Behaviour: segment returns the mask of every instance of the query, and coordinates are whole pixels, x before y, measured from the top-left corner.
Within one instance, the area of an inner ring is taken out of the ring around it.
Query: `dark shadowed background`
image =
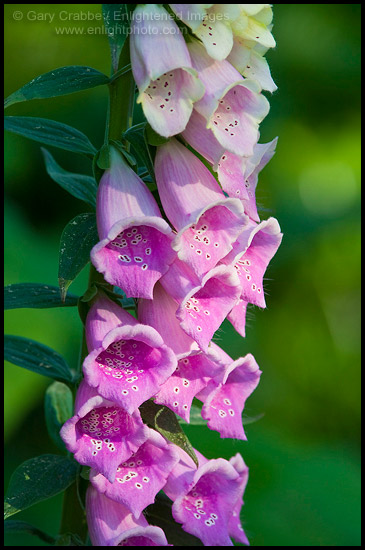
[[[245,499],[244,516],[245,529],[253,546],[359,545],[360,483],[359,441],[360,293],[360,125],[360,4],[279,4],[273,6],[277,48],[267,55],[278,90],[270,99],[271,111],[261,126],[261,143],[279,136],[277,153],[259,177],[258,194],[262,218],[277,216],[284,234],[283,242],[266,275],[267,310],[249,309],[247,335],[243,340],[225,322],[215,340],[233,357],[253,353],[263,372],[259,386],[244,409],[248,418],[264,413],[262,419],[246,427],[248,442],[219,439],[219,434],[202,427],[187,427],[192,443],[209,458],[226,457],[240,451],[251,471]],[[9,133],[5,137],[5,284],[24,282],[57,283],[59,235],[68,221],[87,208],[55,184],[46,174],[39,144]],[[88,65],[109,74],[109,50],[106,36],[95,31],[66,35],[65,27],[101,28],[101,23],[90,18],[101,11],[99,4],[5,5],[5,96],[40,74],[65,65]],[[5,489],[12,471],[24,460],[47,452],[58,453],[48,438],[43,415],[44,391],[51,380],[5,363]],[[10,107],[7,114],[46,117],[69,124],[86,133],[97,148],[103,143],[107,95],[106,86],[46,101],[35,100]],[[73,367],[77,362],[81,327],[76,308],[40,310],[16,310],[5,312],[6,332],[38,340],[60,352]],[[15,516],[56,535],[60,523],[61,499],[60,495]],[[59,164],[70,171],[91,173],[90,163],[81,156],[50,148]],[[40,546],[44,544],[29,536],[7,535],[6,545]],[[86,287],[87,268],[70,288],[81,295]],[[70,15],[90,12],[85,22],[65,21]],[[54,14],[53,22],[41,20],[47,13]]]

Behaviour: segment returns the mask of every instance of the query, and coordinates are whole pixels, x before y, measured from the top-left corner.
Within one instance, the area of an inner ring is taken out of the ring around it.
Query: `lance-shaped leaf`
[[[28,534],[36,536],[41,540],[52,545],[55,543],[55,539],[51,536],[32,525],[22,521],[10,520],[6,520],[4,523],[4,530],[5,534],[12,534],[10,533],[19,534]]]
[[[95,179],[90,176],[82,174],[72,173],[59,166],[53,157],[45,148],[41,148],[44,158],[47,172],[50,177],[64,189],[67,191],[73,196],[87,203],[95,209],[96,201],[97,185]]]
[[[77,296],[69,294],[66,298],[64,302],[61,301],[59,288],[54,286],[37,283],[20,283],[18,284],[12,284],[4,287],[4,309],[33,308],[48,308],[70,306],[77,306],[78,298]]]
[[[60,382],[56,381],[47,388],[45,395],[44,408],[45,406],[45,417],[48,433],[56,445],[63,451],[65,451],[65,446],[59,434],[62,425],[72,416],[73,400],[72,393],[68,386]]]
[[[19,116],[9,116],[4,118],[4,129],[33,140],[49,145],[74,152],[89,155],[94,155],[97,151],[85,134],[70,126],[53,120],[35,117]]]
[[[61,236],[59,258],[59,267],[58,276],[62,300],[65,300],[67,290],[71,283],[90,260],[90,250],[98,241],[98,237],[95,214],[91,213],[80,214],[70,221],[64,229]]]
[[[52,349],[36,341],[17,336],[9,335],[5,335],[4,340],[4,359],[16,365],[27,369],[42,375],[62,381],[69,382],[74,382],[75,373],[68,365],[61,355]]]
[[[78,464],[66,457],[50,454],[46,454],[28,460],[19,466],[14,472],[11,478],[4,504],[4,519],[33,505],[49,498],[63,491],[74,482],[79,468]]]
[[[4,104],[4,108],[16,103],[34,99],[48,98],[65,95],[108,83],[109,79],[106,75],[90,67],[84,66],[67,66],[58,68],[37,77],[32,80],[6,98]]]
[[[111,52],[112,64],[113,70],[116,71],[118,67],[119,57],[128,34],[127,30],[129,26],[129,4],[102,4],[102,10],[105,28],[106,28]]]
[[[169,441],[170,441],[185,451],[193,460],[197,465],[198,462],[192,446],[189,440],[179,424],[176,416],[169,408],[162,405],[157,405],[151,399],[142,404],[140,408],[142,419],[146,422],[153,428],[164,436]]]

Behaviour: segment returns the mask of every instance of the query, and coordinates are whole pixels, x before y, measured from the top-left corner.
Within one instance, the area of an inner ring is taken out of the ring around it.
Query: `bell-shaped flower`
[[[226,265],[234,265],[237,274],[241,283],[241,299],[247,302],[258,306],[262,308],[266,308],[263,285],[263,278],[268,265],[280,245],[283,236],[278,221],[272,217],[258,224],[253,222],[241,233],[233,247],[233,249],[226,257],[222,259],[222,263]]]
[[[218,265],[206,274],[200,282],[188,266],[177,258],[167,273],[161,280],[161,284],[170,295],[180,304],[176,312],[181,328],[194,340],[205,353],[214,334],[228,314],[239,300],[240,290],[240,284],[235,269],[229,266]]]
[[[183,451],[179,447],[175,447],[180,459],[171,472],[163,491],[175,502],[183,495],[190,494],[197,499],[190,505],[185,506],[186,510],[204,516],[204,500],[200,494],[194,494],[197,490],[191,491],[194,487],[194,477],[198,477],[197,472],[211,463],[217,465],[217,460],[209,460],[198,451],[194,449],[195,454],[198,460],[198,468],[191,458]],[[238,475],[236,479],[238,490],[231,495],[231,511],[228,515],[228,525],[227,530],[229,536],[244,544],[250,544],[244,533],[240,520],[240,514],[243,503],[243,496],[248,480],[248,469],[239,452],[228,461]],[[218,459],[221,464],[228,462],[222,459]],[[214,498],[214,493],[209,496]],[[201,506],[201,511],[197,510]],[[232,545],[229,541],[227,545]]]
[[[148,439],[149,429],[143,423],[138,409],[131,415],[111,401],[106,400],[83,380],[78,389],[75,404],[75,415],[66,422],[61,429],[60,434],[68,450],[73,453],[75,458],[80,464],[90,466],[107,478],[111,483],[114,481],[118,466],[127,459]]]
[[[103,494],[99,493],[91,484],[87,489],[86,498],[86,512],[89,534],[93,546],[169,546],[165,535],[162,529],[156,526],[150,526],[142,514],[137,520],[127,507],[120,503],[108,498]]]
[[[99,184],[97,196],[97,222],[100,241],[91,251],[91,261],[99,272],[103,273],[105,279],[108,283],[122,288],[128,297],[139,297],[152,298],[153,287],[156,282],[166,271],[176,255],[170,246],[173,237],[171,228],[162,217],[157,204],[152,194],[143,182],[115,149],[111,147],[110,160],[110,168],[105,171]]]
[[[204,93],[204,88],[191,64],[190,56],[180,29],[167,12],[161,5],[153,4],[139,4],[135,9],[131,25],[130,46],[131,63],[133,75],[139,90],[137,103],[141,103],[145,115],[152,128],[159,134],[165,137],[169,137],[179,133],[185,128],[193,108],[193,103],[200,99]]]
[[[170,4],[170,6],[179,19],[180,19],[193,30],[194,34],[201,40],[209,56],[218,60],[222,60],[226,58],[232,49],[233,43],[233,35],[230,23],[239,16],[239,5],[233,4],[215,4],[211,5],[195,4]]]
[[[182,523],[182,528],[187,532],[199,538],[205,546],[233,546],[229,533],[229,523],[232,513],[232,503],[238,500],[240,493],[240,476],[233,466],[226,460],[221,458],[207,461],[196,469],[185,467],[180,476],[175,476],[174,483],[168,482],[164,490],[169,497],[174,499],[172,510],[173,517],[177,522]],[[174,478],[174,469],[171,477]],[[168,489],[172,488],[172,492]]]
[[[277,87],[271,75],[270,68],[268,63],[263,54],[266,53],[267,49],[250,40],[246,40],[236,36],[234,39],[233,47],[227,59],[245,78],[256,81],[263,90],[266,90],[272,93],[276,91]]]
[[[155,168],[156,180],[162,204],[167,217],[178,232],[171,245],[178,253],[178,257],[189,265],[200,280],[232,249],[232,245],[248,222],[248,218],[244,213],[243,205],[240,200],[226,198],[215,178],[198,158],[191,152],[174,139],[158,148],[155,161]]]
[[[130,458],[118,466],[115,480],[112,484],[101,474],[94,470],[90,471],[90,481],[98,491],[107,497],[122,504],[130,510],[135,518],[139,518],[146,507],[154,502],[156,494],[163,488],[170,472],[179,460],[179,456],[174,449],[175,446],[169,445],[157,431],[150,430],[148,438]]]
[[[195,103],[194,107],[206,120],[206,126],[211,129],[219,143],[228,151],[241,156],[249,156],[253,155],[253,149],[259,138],[258,128],[260,123],[269,112],[269,101],[260,93],[260,86],[253,80],[244,79],[238,71],[226,60],[218,61],[211,58],[200,43],[195,41],[188,44],[193,65],[205,87],[205,94],[199,101]]]
[[[83,370],[87,383],[98,391],[101,396],[114,402],[129,413],[133,412],[145,401],[152,397],[159,389],[161,385],[175,370],[177,363],[176,358],[172,350],[165,345],[159,333],[152,327],[139,323],[136,319],[105,296],[99,294],[89,311],[86,320],[86,337],[90,353],[84,361]]]
[[[277,142],[277,138],[266,144],[261,144],[255,143],[253,151],[253,155],[248,157],[235,155],[224,149],[217,140],[211,130],[206,127],[206,123],[204,117],[194,110],[187,126],[182,135],[187,142],[191,146],[203,156],[212,164],[213,170],[217,172],[218,179],[224,191],[232,198],[238,198],[242,201],[245,212],[253,221],[260,221],[257,211],[256,200],[255,194],[259,173],[274,155]]]
[[[223,361],[226,361],[226,369],[222,382],[211,381],[196,397],[204,402],[201,414],[204,419],[208,421],[208,428],[219,432],[222,438],[234,438],[243,440],[247,439],[245,435],[242,423],[242,413],[247,399],[258,385],[260,378],[261,372],[253,356],[249,354],[234,361],[222,350],[215,345],[215,348],[221,356]]]
[[[243,495],[245,491],[248,479],[249,470],[244,461],[241,455],[238,453],[229,460],[230,464],[235,468],[240,477],[240,494],[233,508],[232,515],[229,521],[229,533],[232,538],[246,545],[250,544],[244,532],[240,518],[241,509],[244,503],[243,500]]]
[[[231,22],[231,26],[234,36],[243,40],[252,42],[265,48],[273,48],[276,44],[271,32],[273,15],[271,5],[269,4],[239,4],[239,15]]]

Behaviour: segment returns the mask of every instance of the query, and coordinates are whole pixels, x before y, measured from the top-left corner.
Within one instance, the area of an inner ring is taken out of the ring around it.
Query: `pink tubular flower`
[[[180,458],[172,445],[168,444],[158,432],[150,430],[148,439],[129,459],[118,466],[115,482],[111,483],[101,474],[93,470],[90,474],[90,481],[98,491],[107,497],[124,505],[131,511],[135,518],[139,518],[144,508],[153,503],[156,495],[165,485],[168,475]]]
[[[258,128],[259,124],[269,112],[269,104],[266,98],[259,93],[260,88],[256,82],[243,78],[240,74],[227,60],[219,61],[210,58],[202,45],[195,41],[189,44],[189,49],[193,64],[197,71],[205,87],[205,95],[193,106],[206,120],[207,128],[211,128],[218,142],[227,150],[237,155],[248,156],[253,155],[253,147],[257,143],[259,135]]]
[[[161,337],[155,329],[150,326],[139,324],[134,317],[104,296],[99,295],[89,311],[86,320],[86,337],[90,352],[84,361],[83,370],[87,383],[96,389],[105,399],[111,400],[131,414],[145,401],[153,396],[158,391],[160,386],[174,371],[177,364],[175,356],[170,348],[165,345]]]
[[[231,252],[221,261],[226,265],[234,265],[236,271],[241,283],[241,300],[248,302],[263,308],[266,308],[263,285],[263,278],[268,265],[280,245],[283,236],[281,232],[279,224],[276,219],[272,217],[258,224],[252,222],[238,238]]]
[[[248,157],[235,155],[224,149],[217,140],[211,130],[207,129],[204,117],[194,110],[187,126],[182,135],[186,141],[213,165],[213,170],[217,171],[218,179],[223,189],[229,197],[238,198],[242,201],[246,213],[253,221],[260,221],[257,211],[255,192],[259,173],[274,155],[277,142],[277,138],[266,144],[255,144],[253,150],[253,155]]]
[[[68,450],[73,453],[75,458],[80,464],[89,466],[101,473],[112,483],[115,477],[119,464],[129,458],[148,438],[149,430],[143,423],[138,409],[131,415],[110,401],[105,399],[83,381],[80,385],[77,394],[75,404],[75,415],[66,422],[61,429],[60,434]]]
[[[168,218],[178,232],[171,246],[178,252],[179,259],[186,262],[200,279],[205,275],[232,249],[232,245],[248,222],[241,202],[236,199],[227,199],[213,176],[200,160],[185,147],[174,139],[158,148],[155,163],[156,180],[162,204]]]
[[[213,344],[215,351],[226,365],[226,369],[222,381],[218,383],[213,379],[196,397],[203,401],[202,416],[208,423],[208,428],[219,432],[222,438],[234,438],[243,440],[247,439],[244,432],[242,424],[242,413],[246,400],[258,385],[261,372],[253,356],[249,354],[234,361],[222,350],[217,345]]]
[[[174,499],[172,510],[174,519],[180,523],[185,531],[199,538],[205,546],[233,546],[229,533],[229,523],[232,513],[232,503],[236,502],[240,495],[240,478],[238,473],[228,461],[220,458],[207,461],[194,470],[185,465],[180,476],[175,476],[173,483],[168,483],[164,490],[169,497]],[[174,469],[171,474],[174,479]],[[172,486],[172,492],[169,491]]]
[[[93,546],[168,546],[165,534],[158,526],[150,526],[142,514],[137,520],[126,506],[120,503],[112,500],[97,491],[93,486],[89,486],[86,495],[86,510],[88,527],[91,541]]]
[[[101,240],[91,251],[91,260],[97,270],[103,273],[106,281],[123,289],[127,297],[139,297],[152,298],[153,285],[168,269],[169,264],[173,261],[175,254],[171,248],[172,232],[171,228],[161,216],[158,206],[152,194],[135,172],[130,168],[115,149],[111,147],[111,162],[110,167],[103,175],[99,185],[97,197],[97,220],[99,236]]]
[[[179,499],[183,498],[182,504],[187,512],[192,512],[195,519],[208,519],[204,513],[205,511],[204,505],[207,500],[201,497],[204,495],[198,493],[194,482],[203,468],[215,470],[219,460],[221,466],[227,465],[227,461],[223,459],[216,459],[210,460],[205,457],[198,451],[194,449],[196,455],[198,459],[198,469],[192,459],[176,446],[176,450],[180,457],[180,459],[171,472],[163,491],[174,501],[178,502]],[[230,512],[224,517],[228,520],[227,531],[222,535],[228,538],[227,535],[244,544],[250,545],[243,530],[240,520],[240,514],[243,503],[243,496],[248,480],[248,469],[240,454],[238,453],[229,460],[229,464],[233,467],[237,474],[235,490],[230,494],[228,501],[230,504]],[[206,535],[203,524],[201,531],[197,536],[205,543]],[[210,505],[215,496],[214,489],[208,496],[207,504]],[[184,500],[184,495],[190,495],[196,499],[189,503]],[[231,542],[226,543],[222,545],[232,545]],[[226,495],[223,495],[223,503],[224,501]],[[219,496],[215,502],[219,502]],[[194,515],[197,513],[200,518]],[[178,503],[177,508],[181,507]],[[213,517],[214,521],[219,522]],[[222,544],[213,544],[217,546]]]
[[[131,61],[133,75],[139,90],[137,103],[141,103],[145,116],[152,127],[156,132],[165,137],[169,137],[179,133],[185,128],[193,108],[193,103],[201,98],[204,93],[204,88],[192,66],[188,50],[183,37],[177,25],[162,6],[154,4],[138,5],[133,14],[130,39]]]
[[[180,304],[175,315],[180,321],[180,327],[194,340],[205,353],[213,336],[227,315],[238,301],[240,293],[240,284],[235,270],[228,266],[219,265],[214,268],[199,282],[194,274],[185,263],[177,259],[172,265],[167,273],[161,280],[161,284],[170,295]]]

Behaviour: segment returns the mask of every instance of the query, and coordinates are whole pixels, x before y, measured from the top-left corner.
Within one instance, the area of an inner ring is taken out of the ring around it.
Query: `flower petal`
[[[187,493],[183,494],[176,499],[172,507],[172,512],[175,520],[182,524],[183,529],[189,533],[200,538],[205,546],[233,546],[228,531],[228,525],[232,510],[232,501],[236,502],[239,495],[239,476],[233,466],[227,461],[223,459],[214,459],[199,467],[194,476],[194,483]]]
[[[240,495],[235,505],[234,504],[232,515],[229,521],[228,527],[230,536],[236,540],[246,545],[249,545],[249,542],[243,530],[240,519],[240,515],[241,509],[243,505],[243,495],[247,484],[248,478],[248,468],[243,460],[241,455],[238,453],[233,457],[229,461],[235,469],[240,476]]]
[[[258,385],[261,372],[253,356],[249,354],[244,357],[232,362],[227,368],[223,382],[217,386],[213,383],[208,384],[207,391],[211,386],[211,393],[206,396],[202,410],[202,417],[208,421],[208,427],[219,432],[222,438],[235,438],[243,440],[247,439],[244,432],[242,422],[242,413],[246,400]]]
[[[245,329],[246,318],[247,304],[244,300],[240,300],[233,308],[227,316],[227,319],[241,336],[244,337],[246,336]]]
[[[138,520],[142,512],[149,504],[153,503],[156,495],[163,487],[170,472],[180,459],[172,445],[168,445],[164,438],[154,430],[150,430],[148,440],[126,461],[119,465],[114,483],[111,483],[100,474],[93,470],[91,471],[90,480],[97,490],[109,498],[122,504],[128,508]]]
[[[204,90],[203,86],[199,80],[196,73],[193,69],[182,68],[172,70],[162,74],[156,80],[152,80],[138,100],[141,104],[145,115],[152,128],[160,135],[166,137],[170,137],[182,132],[185,128],[191,115],[193,108],[193,103],[202,97]]]
[[[82,401],[75,404],[79,406],[75,415],[64,424],[60,432],[61,437],[65,443],[67,449],[74,454],[75,459],[81,464],[90,466],[105,476],[110,482],[114,481],[118,465],[132,455],[148,437],[148,429],[143,423],[138,410],[131,415],[111,402],[102,398],[83,381],[78,391],[83,394]],[[90,397],[86,399],[88,392]]]
[[[177,255],[171,247],[172,235],[171,229],[163,219],[158,217],[147,217],[122,220],[113,225],[106,237],[91,249],[91,260],[97,270],[103,274],[106,281],[123,289],[127,297],[138,297],[152,299],[153,288],[155,284],[168,269],[169,265]]]
[[[209,382],[216,371],[220,370],[219,367],[203,354],[192,354],[179,360],[178,366],[175,371],[161,387],[155,398],[155,402],[169,407],[185,421],[189,423],[190,410],[193,399]]]
[[[137,520],[129,510],[123,505],[108,498],[97,491],[94,487],[90,485],[86,494],[86,509],[88,528],[91,541],[93,546],[167,546],[167,540],[162,530],[158,527],[149,525],[143,515]]]
[[[222,265],[214,268],[203,278],[200,286],[193,289],[187,294],[177,310],[177,317],[181,322],[181,326],[185,332],[195,340],[203,351],[206,352],[209,344],[215,332],[219,327],[226,316],[232,309],[238,300],[240,290],[238,284],[238,279],[234,270],[228,269],[221,269]]]
[[[170,294],[168,294],[160,283],[156,283],[152,300],[140,299],[138,302],[138,318],[141,323],[151,326],[156,329],[163,339],[165,344],[173,350],[178,359],[187,355],[192,351],[199,349],[195,341],[191,338],[182,330],[179,322],[176,316],[176,311],[178,307],[178,302],[173,299]]]
[[[241,234],[234,245],[233,250],[221,261],[227,265],[234,265],[242,286],[241,297],[244,301],[254,304],[265,309],[266,306],[263,287],[263,278],[268,265],[280,245],[282,239],[282,235],[279,224],[275,218],[270,218],[258,224],[252,225],[251,232],[249,228]]]
[[[99,290],[97,296],[87,314],[85,325],[85,331],[87,344],[89,352],[90,352],[97,348],[101,347],[103,339],[109,331],[117,327],[117,326],[130,325],[134,326],[139,322],[129,313],[106,296],[103,292]]]
[[[89,385],[96,388],[103,397],[117,404],[129,413],[133,412],[145,401],[153,396],[158,391],[160,387],[175,370],[177,363],[175,356],[172,351],[164,344],[162,339],[155,329],[146,325],[138,324],[134,326],[124,326],[113,329],[105,336],[101,347],[91,352],[84,361],[83,368],[85,379]]]
[[[175,139],[171,139],[168,143],[158,147],[155,160],[155,169],[156,181],[163,208],[168,218],[177,231],[189,224],[194,223],[202,210],[212,204],[223,199],[224,195],[218,183],[203,163],[190,151]]]

